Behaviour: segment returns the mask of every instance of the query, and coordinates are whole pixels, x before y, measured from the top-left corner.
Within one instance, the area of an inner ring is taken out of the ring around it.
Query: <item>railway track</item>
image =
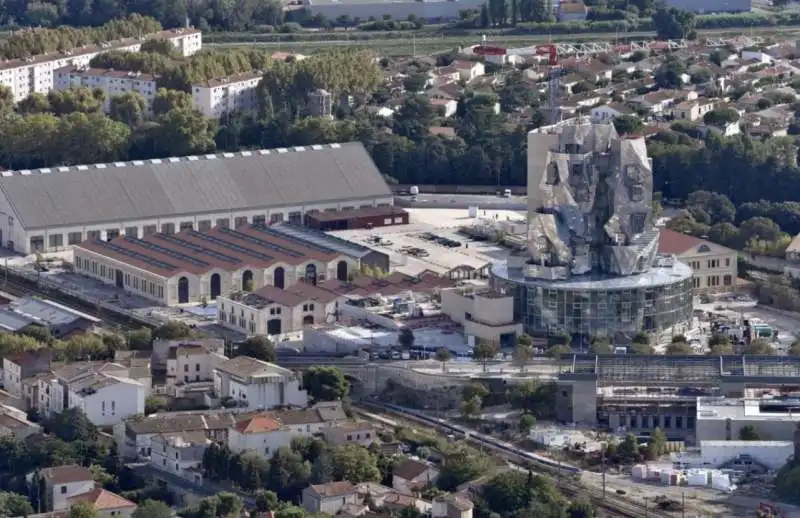
[[[612,495],[599,488],[586,485],[560,473],[554,474],[551,467],[537,463],[521,453],[516,453],[499,448],[486,443],[480,439],[480,434],[475,433],[466,436],[463,440],[479,445],[483,448],[492,450],[493,454],[505,459],[516,469],[526,470],[530,469],[539,474],[552,479],[561,490],[569,497],[583,496],[588,498],[594,505],[612,515],[627,518],[673,518],[678,515],[646,507],[646,504],[642,504],[628,500],[616,495]],[[359,413],[368,419],[372,419],[384,425],[390,425],[391,421],[374,412],[380,412],[397,419],[391,419],[400,422],[409,422],[450,434],[453,430],[443,422],[438,422],[432,419],[415,417],[407,413],[403,414],[374,402],[369,402]]]
[[[40,296],[81,312],[91,315],[102,320],[104,327],[115,328],[124,331],[130,331],[144,327],[153,327],[147,324],[133,319],[128,316],[108,309],[99,305],[78,298],[60,291],[54,286],[48,286],[47,282],[38,282],[18,275],[10,271],[5,271],[0,282],[0,290],[17,297],[32,296]]]

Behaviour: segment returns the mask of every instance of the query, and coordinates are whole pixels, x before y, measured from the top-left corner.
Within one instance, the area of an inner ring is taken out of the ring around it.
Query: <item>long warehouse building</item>
[[[362,144],[349,143],[136,161],[5,172],[0,173],[0,244],[23,254],[56,251],[86,241],[109,241],[120,235],[137,239],[154,233],[172,234],[191,229],[203,232],[215,227],[236,228],[248,224],[272,224],[284,221],[301,224],[308,213],[393,205],[393,194]]]

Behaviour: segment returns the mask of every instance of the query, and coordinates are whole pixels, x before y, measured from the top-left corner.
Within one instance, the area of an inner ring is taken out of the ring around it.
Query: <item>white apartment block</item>
[[[214,385],[215,393],[222,399],[230,398],[235,401],[241,406],[253,410],[266,410],[278,407],[298,407],[305,408],[308,404],[308,395],[306,390],[302,389],[301,381],[296,373],[280,366],[245,356],[239,356],[217,366],[214,373]]]
[[[194,29],[175,29],[146,35],[142,38],[127,38],[104,43],[99,45],[89,45],[65,51],[42,54],[20,59],[7,60],[0,64],[0,84],[9,87],[14,95],[15,102],[19,102],[33,93],[48,94],[55,86],[54,71],[66,67],[85,67],[97,55],[113,50],[135,52],[140,50],[142,43],[151,39],[165,39],[171,42],[183,56],[191,56],[202,48],[202,33]]]
[[[213,79],[205,83],[192,85],[192,94],[195,105],[206,117],[217,118],[228,112],[239,111],[254,111],[258,109],[257,88],[262,76],[261,71],[252,71],[228,77]]]
[[[145,409],[145,390],[142,384],[128,378],[117,377],[105,374],[94,374],[69,387],[68,402],[69,408],[80,408],[96,426],[112,426],[120,423],[127,417],[138,414],[143,414]]]
[[[103,108],[105,112],[109,111],[111,98],[129,92],[139,93],[146,99],[148,108],[152,108],[152,104],[157,90],[156,77],[150,74],[143,74],[139,72],[129,72],[110,69],[100,69],[84,67],[65,67],[55,71],[55,90],[59,91],[74,88],[82,88],[99,89],[105,92],[106,96]]]
[[[167,472],[196,484],[202,484],[203,480],[202,471],[202,462],[203,454],[208,446],[212,441],[206,437],[205,433],[201,431],[192,431],[167,434],[160,434],[153,437],[151,441],[152,447],[149,463],[155,468]]]

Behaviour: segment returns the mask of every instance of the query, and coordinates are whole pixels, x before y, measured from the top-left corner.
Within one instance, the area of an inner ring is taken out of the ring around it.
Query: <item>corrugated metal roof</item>
[[[154,160],[63,168],[48,173],[36,169],[26,174],[11,172],[0,177],[0,186],[25,230],[149,219],[163,217],[333,202],[391,196],[391,192],[361,143],[354,142],[309,148],[248,152],[164,160]]]

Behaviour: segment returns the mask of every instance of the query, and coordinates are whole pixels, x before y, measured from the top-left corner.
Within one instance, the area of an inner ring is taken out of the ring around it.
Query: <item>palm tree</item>
[[[446,372],[446,363],[452,359],[453,355],[447,348],[441,348],[436,351],[435,355],[435,359],[440,362],[441,362],[442,366],[442,372]]]

